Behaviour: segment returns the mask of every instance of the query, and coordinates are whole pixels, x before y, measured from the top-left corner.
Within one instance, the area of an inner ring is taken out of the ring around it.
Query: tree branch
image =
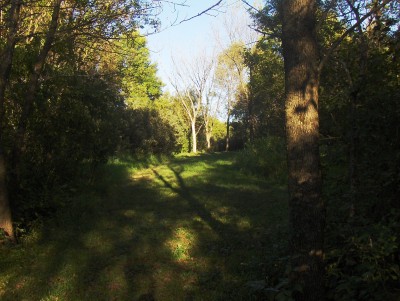
[[[349,34],[363,22],[369,17],[376,12],[392,1],[393,0],[384,0],[381,4],[376,6],[372,9],[349,28],[334,42],[328,50],[324,57],[322,59],[319,65],[317,70],[319,74],[320,74],[325,64],[336,49]]]
[[[184,22],[189,21],[204,14],[206,14],[210,11],[217,7],[221,4],[223,0],[219,0],[218,2],[210,7],[199,13],[189,18],[182,20],[179,24],[183,23]]]
[[[241,0],[243,3],[250,7],[250,9],[251,9],[257,12],[257,13],[261,13],[261,12],[260,10],[256,8],[247,1],[245,0]]]

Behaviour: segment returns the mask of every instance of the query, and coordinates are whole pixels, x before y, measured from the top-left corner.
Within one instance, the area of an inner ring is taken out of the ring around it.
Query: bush
[[[252,143],[246,145],[245,149],[239,152],[236,163],[243,171],[262,176],[274,182],[281,184],[285,184],[287,179],[287,170],[286,157],[285,142],[283,138],[271,136],[266,138],[257,139]]]
[[[328,244],[332,244],[327,253],[327,270],[329,294],[329,299],[334,300],[381,300],[389,297],[388,291],[392,284],[397,283],[400,279],[400,273],[398,259],[396,255],[399,251],[396,230],[397,226],[394,220],[386,225],[382,223],[374,224],[366,224],[367,220],[359,218],[357,221],[340,225],[336,224],[335,229],[331,229],[335,224],[330,224],[329,237]]]
[[[166,121],[162,119],[158,111],[153,109],[142,108],[138,109],[128,109],[125,113],[124,125],[122,130],[123,138],[125,145],[123,146],[124,150],[132,154],[147,154],[162,155],[160,154],[168,155],[174,152],[176,147],[176,141],[173,128]]]

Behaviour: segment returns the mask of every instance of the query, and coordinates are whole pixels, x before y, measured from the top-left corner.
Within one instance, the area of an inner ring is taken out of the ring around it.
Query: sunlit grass
[[[171,239],[167,240],[166,244],[170,251],[173,256],[174,260],[179,262],[189,260],[191,259],[190,251],[195,244],[196,240],[195,235],[188,229],[181,227],[175,230]]]
[[[135,300],[251,300],[252,296],[245,285],[247,281],[263,279],[263,266],[269,255],[275,252],[274,246],[279,243],[286,230],[286,191],[279,187],[273,187],[261,179],[243,174],[232,164],[235,154],[182,155],[170,160],[158,161],[154,159],[138,164],[132,159],[114,159],[102,171],[97,181],[76,197],[68,208],[42,225],[22,240],[21,244],[10,249],[0,249],[0,300],[10,301],[19,300]]]

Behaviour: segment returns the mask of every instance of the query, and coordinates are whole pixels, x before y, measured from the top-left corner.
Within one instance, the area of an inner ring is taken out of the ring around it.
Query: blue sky
[[[158,64],[158,74],[166,85],[166,90],[172,90],[168,84],[168,80],[173,69],[172,56],[179,61],[180,58],[194,56],[200,52],[211,51],[216,47],[215,31],[220,30],[223,26],[224,19],[229,12],[233,10],[243,10],[243,15],[247,15],[243,5],[240,0],[223,0],[224,6],[217,11],[210,11],[208,15],[203,15],[179,24],[180,21],[194,16],[217,3],[219,0],[187,0],[184,6],[165,5],[163,11],[159,17],[161,21],[161,32],[147,36],[152,61]],[[250,24],[250,17],[248,21]]]

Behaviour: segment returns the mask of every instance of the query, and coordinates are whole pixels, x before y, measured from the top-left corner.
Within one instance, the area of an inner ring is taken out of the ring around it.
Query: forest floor
[[[16,246],[0,249],[0,300],[44,300],[49,301],[78,300],[143,300],[252,300],[250,281],[265,280],[265,270],[279,265],[279,261],[274,259],[285,247],[287,228],[287,193],[285,188],[269,183],[265,180],[243,173],[234,166],[235,153],[189,156],[178,156],[166,163],[138,168],[132,163],[116,160],[106,166],[98,180],[81,195],[72,199],[67,207],[24,238]]]

